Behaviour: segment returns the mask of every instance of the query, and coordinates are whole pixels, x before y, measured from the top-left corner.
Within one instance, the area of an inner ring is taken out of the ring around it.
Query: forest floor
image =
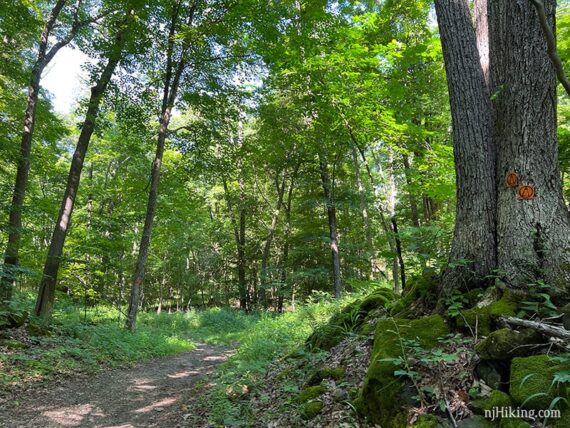
[[[18,395],[15,399],[5,403],[0,408],[0,426],[9,428],[24,427],[114,427],[118,428],[143,427],[159,427],[176,426],[186,411],[186,403],[192,398],[187,396],[198,381],[205,381],[204,377],[212,373],[215,367],[227,359],[232,352],[232,348],[203,344],[199,344],[195,350],[144,362],[129,368],[105,370],[93,376],[83,376],[78,378],[45,383]]]

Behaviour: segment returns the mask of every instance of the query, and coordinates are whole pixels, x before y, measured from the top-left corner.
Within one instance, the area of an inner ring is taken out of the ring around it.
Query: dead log
[[[497,320],[504,324],[523,327],[532,329],[537,331],[545,335],[559,338],[570,342],[570,331],[565,329],[562,327],[556,326],[542,322],[521,319],[513,317],[501,317]]]

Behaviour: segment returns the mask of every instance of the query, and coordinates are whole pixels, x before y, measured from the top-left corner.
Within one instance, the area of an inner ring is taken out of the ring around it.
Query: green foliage
[[[277,357],[291,354],[291,358],[304,358],[303,354],[298,349],[310,333],[315,323],[322,323],[333,313],[338,310],[338,302],[332,303],[321,302],[300,307],[295,313],[286,313],[280,316],[273,316],[266,314],[260,314],[250,326],[236,337],[240,344],[239,348],[218,371],[213,381],[215,385],[204,398],[207,402],[212,424],[223,424],[235,426],[248,426],[252,423],[250,407],[251,403],[247,400],[236,400],[231,391],[241,390],[243,385],[250,391],[254,391],[262,380],[269,364]],[[318,354],[310,354],[312,358],[318,358]],[[292,386],[291,392],[297,392],[297,388]]]
[[[552,317],[558,315],[558,311],[555,305],[552,303],[550,294],[552,290],[550,285],[545,283],[542,281],[538,281],[530,284],[527,289],[527,300],[522,301],[520,304],[520,311],[518,315],[520,317],[537,315],[541,317]]]

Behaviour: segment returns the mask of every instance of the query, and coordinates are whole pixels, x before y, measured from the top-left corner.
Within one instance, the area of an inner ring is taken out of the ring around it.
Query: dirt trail
[[[184,412],[180,402],[181,397],[186,397],[196,382],[210,373],[216,365],[224,361],[230,353],[229,349],[199,344],[195,351],[178,354],[174,356],[148,361],[127,369],[118,369],[105,371],[91,377],[67,380],[59,384],[48,384],[25,393],[17,397],[18,405],[6,405],[0,409],[0,426],[9,428],[26,427],[103,427],[112,428],[157,427],[176,427]]]

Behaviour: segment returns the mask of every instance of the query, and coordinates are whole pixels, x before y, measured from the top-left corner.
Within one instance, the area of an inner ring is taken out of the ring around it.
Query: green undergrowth
[[[303,348],[304,343],[315,328],[323,324],[334,314],[339,312],[340,308],[354,301],[360,296],[352,295],[337,301],[328,298],[311,300],[295,311],[278,316],[263,314],[255,324],[240,336],[240,345],[226,363],[220,366],[213,380],[209,381],[207,392],[200,390],[195,392],[203,397],[203,403],[198,405],[206,408],[211,422],[215,426],[250,426],[255,422],[251,407],[251,398],[263,386],[264,378],[268,371],[268,366],[277,359],[291,355],[304,361],[303,353],[311,354]],[[283,388],[294,388],[289,392],[296,393],[297,386],[284,384]],[[295,399],[289,406],[302,406]]]
[[[0,330],[0,389],[7,393],[15,387],[66,375],[95,372],[105,367],[125,366],[138,361],[165,356],[195,349],[196,342],[224,345],[240,341],[244,333],[263,318],[258,314],[247,315],[237,310],[213,308],[206,310],[169,314],[139,313],[136,332],[132,333],[124,329],[124,316],[117,309],[107,306],[86,307],[70,300],[59,299],[49,330],[40,334],[33,319],[18,330]],[[33,296],[21,295],[15,301],[16,310],[30,312],[33,307]]]

